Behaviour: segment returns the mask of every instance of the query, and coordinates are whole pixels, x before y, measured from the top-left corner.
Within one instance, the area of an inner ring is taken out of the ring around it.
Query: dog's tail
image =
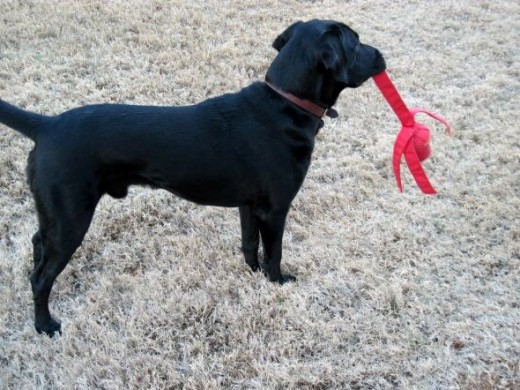
[[[42,124],[47,121],[49,117],[20,109],[0,99],[0,122],[11,128],[16,130],[35,141],[37,137],[38,131]]]

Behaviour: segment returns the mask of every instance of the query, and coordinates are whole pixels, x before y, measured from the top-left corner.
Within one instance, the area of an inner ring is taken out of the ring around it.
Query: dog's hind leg
[[[34,268],[36,268],[37,264],[39,264],[41,260],[43,251],[42,246],[41,232],[38,230],[34,235],[32,239],[33,249],[33,260]]]
[[[252,206],[242,206],[239,208],[242,237],[242,246],[241,248],[245,258],[246,263],[250,266],[251,270],[255,272],[259,270],[258,254],[259,246],[259,219],[255,214]]]
[[[68,189],[64,186],[46,186],[52,192],[51,196],[42,196],[36,192],[35,197],[39,219],[40,229],[33,238],[34,252],[34,269],[30,277],[33,293],[35,316],[35,327],[38,333],[45,333],[51,337],[56,333],[61,331],[61,326],[59,322],[52,318],[48,308],[49,296],[55,279],[63,270],[75,251],[81,243],[91,222],[95,207],[99,198],[93,199],[88,199],[88,191],[75,191]]]

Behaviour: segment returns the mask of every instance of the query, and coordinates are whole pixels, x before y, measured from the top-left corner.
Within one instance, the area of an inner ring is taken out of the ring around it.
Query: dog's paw
[[[61,335],[61,323],[53,319],[52,319],[46,323],[40,324],[35,324],[36,331],[40,334],[44,333],[45,334],[51,338],[52,338],[56,335]]]
[[[272,273],[268,263],[264,262],[263,262],[260,267],[260,268],[263,273],[271,282],[275,283],[277,282],[282,285],[288,282],[293,282],[297,280],[297,278],[292,275],[288,274],[281,274],[277,273],[274,274]]]
[[[278,282],[282,285],[289,282],[293,282],[297,281],[297,278],[295,276],[288,274],[282,274],[278,280]]]
[[[252,272],[255,273],[261,270],[261,268],[259,264],[257,263],[253,264],[249,264],[248,262],[248,264]]]

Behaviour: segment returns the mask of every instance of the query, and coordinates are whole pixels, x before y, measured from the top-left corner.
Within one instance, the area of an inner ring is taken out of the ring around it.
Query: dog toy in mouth
[[[407,164],[418,186],[424,194],[435,194],[436,192],[429,180],[420,162],[431,156],[430,137],[430,130],[422,124],[415,121],[415,115],[418,113],[424,113],[439,121],[445,125],[449,135],[453,134],[453,130],[447,121],[442,117],[425,109],[419,108],[415,108],[409,109],[404,102],[389,77],[385,70],[373,77],[374,81],[393,110],[396,114],[402,125],[401,129],[394,144],[393,159],[393,168],[399,190],[402,192],[402,188],[400,168],[401,157],[404,154]]]

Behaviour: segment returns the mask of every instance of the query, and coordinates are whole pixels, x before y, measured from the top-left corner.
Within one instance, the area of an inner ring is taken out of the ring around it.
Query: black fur
[[[280,271],[282,239],[286,217],[291,203],[302,183],[309,167],[316,133],[323,124],[321,120],[282,97],[263,82],[256,82],[236,93],[216,97],[192,106],[166,107],[103,104],[80,107],[52,117],[26,112],[0,100],[0,121],[34,140],[36,145],[29,156],[28,179],[34,197],[39,220],[39,229],[33,238],[34,252],[34,268],[31,278],[35,309],[35,324],[37,331],[52,335],[60,330],[60,324],[51,317],[48,307],[49,294],[55,279],[64,268],[79,245],[88,229],[98,201],[106,193],[118,199],[126,196],[129,185],[148,185],[167,190],[181,197],[200,204],[239,208],[242,230],[242,247],[246,261],[253,271],[260,269],[258,254],[260,237],[263,243],[265,258],[261,267],[271,280],[282,283],[296,279]],[[385,68],[382,56],[376,49],[360,43],[357,34],[345,25],[337,22],[313,20],[292,25],[274,41],[273,45],[279,53],[268,70],[266,79],[278,88],[326,108],[332,107],[341,91],[347,87],[356,87]]]

